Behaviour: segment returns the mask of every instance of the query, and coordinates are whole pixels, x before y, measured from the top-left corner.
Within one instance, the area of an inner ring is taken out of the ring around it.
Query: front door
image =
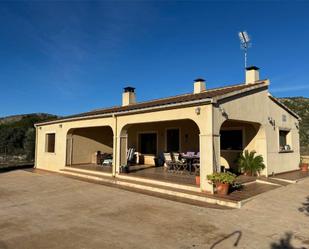
[[[166,148],[167,152],[178,152],[180,151],[179,130],[178,128],[174,129],[175,128],[171,129],[167,129],[166,134]]]

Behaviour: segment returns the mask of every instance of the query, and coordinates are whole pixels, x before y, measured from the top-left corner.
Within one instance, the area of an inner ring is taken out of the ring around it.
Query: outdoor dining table
[[[191,155],[193,156],[189,155],[191,156],[183,154],[181,157],[181,158],[185,159],[189,167],[189,171],[191,175],[192,171],[193,160],[196,159],[200,159],[200,156],[196,155]]]

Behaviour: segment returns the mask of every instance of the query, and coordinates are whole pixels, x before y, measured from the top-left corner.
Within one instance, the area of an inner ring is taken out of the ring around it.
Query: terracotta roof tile
[[[198,100],[217,97],[223,95],[255,86],[264,84],[264,80],[254,84],[247,85],[243,84],[239,85],[235,85],[224,87],[207,90],[201,93],[195,94],[192,93],[159,99],[149,101],[141,102],[127,106],[118,106],[110,108],[103,109],[99,109],[87,112],[69,116],[64,118],[69,118],[89,116],[95,115],[106,114],[125,111],[134,110],[145,108],[160,106],[168,105],[170,104],[181,103]]]
[[[78,114],[63,117],[59,119],[52,121],[41,123],[35,125],[42,125],[50,123],[56,123],[72,119],[84,118],[92,116],[101,115],[105,115],[127,111],[136,110],[147,108],[153,108],[161,106],[164,108],[164,106],[172,104],[189,102],[192,101],[196,101],[205,99],[209,99],[226,95],[235,92],[248,89],[254,87],[265,86],[265,80],[260,80],[259,82],[252,84],[248,85],[244,84],[233,85],[224,87],[207,90],[197,94],[190,93],[176,96],[158,99],[149,101],[141,102],[127,106],[119,106],[108,108],[95,110]]]

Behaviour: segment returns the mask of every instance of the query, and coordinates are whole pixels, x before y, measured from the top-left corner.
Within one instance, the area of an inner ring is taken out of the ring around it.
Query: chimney
[[[136,99],[135,88],[131,87],[125,87],[124,90],[122,97],[122,106],[127,106],[133,104],[134,104],[136,103]]]
[[[257,82],[255,81],[259,81],[259,68],[255,66],[251,66],[246,68],[246,84],[251,84]]]
[[[194,83],[194,94],[200,93],[206,90],[206,86],[205,81],[204,79],[199,78],[195,80]]]

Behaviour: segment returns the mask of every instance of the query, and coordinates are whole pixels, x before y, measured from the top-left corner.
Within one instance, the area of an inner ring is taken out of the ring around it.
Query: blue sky
[[[1,87],[0,116],[37,112],[44,112],[61,115],[73,114],[98,108],[121,104],[122,87],[130,85],[136,87],[138,101],[146,100],[190,92],[193,90],[193,80],[198,77],[206,79],[208,88],[244,82],[243,54],[239,47],[238,31],[247,30],[252,39],[252,47],[249,52],[249,64],[260,67],[261,78],[271,78],[271,92],[276,96],[309,96],[309,2],[200,2],[143,1],[75,2],[71,1],[61,2],[26,1],[28,2],[0,2],[0,81]]]

